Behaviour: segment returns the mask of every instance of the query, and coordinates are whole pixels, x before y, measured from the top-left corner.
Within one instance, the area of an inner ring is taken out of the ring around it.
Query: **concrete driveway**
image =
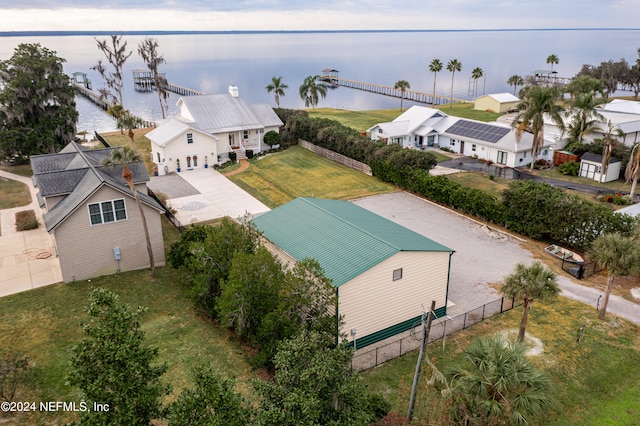
[[[196,169],[171,174],[164,176],[152,177],[148,185],[153,191],[161,191],[169,196],[168,204],[176,210],[176,216],[183,225],[202,222],[228,216],[234,218],[240,217],[248,213],[252,215],[267,212],[269,208],[218,172],[212,169]]]
[[[531,262],[531,253],[520,247],[518,239],[506,235],[442,207],[405,192],[397,192],[355,200],[354,203],[446,246],[456,251],[452,256],[450,277],[449,300],[456,305],[448,309],[448,315],[453,317],[492,301],[502,296],[489,285],[500,282],[520,262]]]
[[[491,285],[502,281],[505,276],[512,272],[517,263],[522,262],[529,264],[534,260],[532,253],[520,246],[518,238],[493,230],[485,225],[451,211],[428,201],[404,192],[397,192],[355,200],[356,204],[419,233],[456,251],[452,258],[450,281],[449,298],[455,305],[447,310],[449,316],[454,317],[498,298],[500,294]],[[582,285],[567,276],[559,275],[558,280],[562,296],[596,307],[599,298],[604,293],[600,290]],[[640,306],[619,296],[611,295],[607,311],[640,325]]]
[[[29,188],[32,200],[29,205],[15,208],[0,210],[0,297],[52,284],[61,282],[62,278],[60,264],[55,252],[52,238],[46,230],[41,210],[37,202],[36,193],[30,178],[25,177],[6,172],[0,171],[1,177],[22,182]],[[17,232],[15,226],[15,213],[24,210],[34,210],[40,226],[34,230]]]

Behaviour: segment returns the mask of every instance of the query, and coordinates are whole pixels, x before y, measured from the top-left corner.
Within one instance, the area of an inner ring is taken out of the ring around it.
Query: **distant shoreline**
[[[35,36],[39,37],[56,36],[102,36],[114,34],[123,35],[214,35],[218,34],[222,35],[229,34],[287,34],[340,33],[427,33],[450,32],[533,32],[566,31],[640,31],[640,28],[517,28],[515,29],[418,29],[396,30],[381,30],[377,29],[365,30],[236,30],[214,31],[174,30],[140,30],[110,31],[96,31],[92,30],[88,31],[0,31],[0,37],[24,37]]]

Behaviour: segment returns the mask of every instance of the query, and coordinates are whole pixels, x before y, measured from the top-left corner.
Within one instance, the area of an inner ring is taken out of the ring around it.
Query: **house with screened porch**
[[[181,114],[164,121],[155,129],[145,136],[151,141],[151,156],[160,175],[172,172],[203,168],[228,161],[230,152],[236,153],[236,159],[245,158],[248,151],[254,154],[263,151],[266,147],[263,141],[265,133],[272,131],[278,132],[283,123],[268,104],[249,104],[240,97],[237,86],[229,86],[229,93],[214,95],[184,96],[179,98],[177,104]]]

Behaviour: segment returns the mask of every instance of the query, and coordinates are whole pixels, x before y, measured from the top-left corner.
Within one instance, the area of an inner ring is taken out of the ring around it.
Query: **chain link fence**
[[[458,316],[454,317],[434,318],[429,335],[428,344],[441,339],[448,335],[465,329],[495,315],[508,311],[519,305],[515,303],[513,298],[502,297]],[[416,321],[411,330],[399,336],[396,340],[389,342],[388,339],[379,343],[376,347],[369,349],[364,349],[355,353],[352,362],[354,370],[360,372],[372,368],[420,347],[420,321]]]

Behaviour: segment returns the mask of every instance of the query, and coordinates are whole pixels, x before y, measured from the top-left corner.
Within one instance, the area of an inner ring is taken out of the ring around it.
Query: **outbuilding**
[[[474,109],[477,110],[504,113],[515,109],[520,101],[520,99],[512,94],[508,93],[499,93],[495,94],[489,94],[478,97],[474,100]]]
[[[588,152],[582,155],[580,163],[580,169],[579,176],[595,180],[599,182],[609,182],[619,179],[621,170],[621,160],[614,157],[611,158],[607,169],[606,176],[602,177],[603,163],[602,155]]]
[[[284,263],[293,263],[306,258],[316,259],[322,267],[326,276],[331,279],[338,297],[337,314],[343,317],[342,333],[359,349],[410,329],[419,321],[424,310],[429,308],[432,300],[436,301],[436,316],[441,317],[446,315],[451,256],[454,251],[415,232],[349,202],[314,198],[298,198],[252,220],[266,240],[267,248]]]

